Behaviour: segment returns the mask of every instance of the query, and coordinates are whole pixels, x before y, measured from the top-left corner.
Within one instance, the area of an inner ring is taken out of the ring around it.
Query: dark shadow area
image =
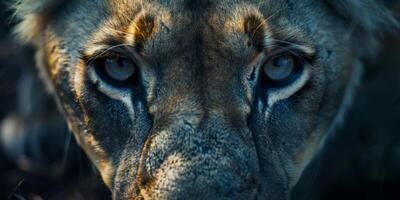
[[[15,127],[24,127],[25,131],[29,130],[34,134],[27,140],[40,140],[39,146],[28,146],[32,144],[14,144],[22,147],[27,158],[16,159],[0,150],[0,199],[30,199],[34,200],[47,199],[110,199],[111,195],[102,182],[100,177],[83,152],[76,143],[73,137],[69,132],[66,124],[59,113],[54,111],[56,107],[53,101],[46,93],[42,84],[38,79],[34,78],[37,74],[33,62],[33,52],[30,48],[18,46],[11,34],[10,12],[5,9],[2,1],[0,7],[0,121],[14,118],[13,112],[23,113],[23,118],[15,120],[19,123]],[[33,116],[29,114],[33,110],[37,110],[40,116]],[[21,95],[27,95],[27,101],[18,100]],[[37,105],[33,102],[42,102]],[[54,136],[54,132],[60,132]],[[39,161],[33,163],[35,159]]]

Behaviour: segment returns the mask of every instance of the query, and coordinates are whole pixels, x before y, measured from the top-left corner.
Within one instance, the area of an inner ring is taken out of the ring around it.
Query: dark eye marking
[[[143,44],[153,33],[156,25],[154,24],[156,23],[155,18],[153,15],[147,15],[149,14],[141,16],[134,22],[134,29],[133,34],[134,32],[135,42],[138,43]]]
[[[243,25],[245,33],[246,33],[250,40],[246,43],[248,47],[253,46],[258,50],[261,51],[263,47],[264,43],[264,39],[266,30],[266,24],[264,19],[260,16],[252,15],[248,15],[250,16],[245,17],[243,21],[244,21]]]

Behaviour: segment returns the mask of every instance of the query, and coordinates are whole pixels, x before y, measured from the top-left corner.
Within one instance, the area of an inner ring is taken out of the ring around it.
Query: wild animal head
[[[180,0],[176,1],[162,0],[102,0],[90,1],[20,0],[14,5],[19,23],[16,30],[22,40],[35,46],[37,50],[36,60],[43,79],[56,100],[77,140],[100,172],[103,179],[117,199],[288,199],[291,188],[295,185],[302,172],[340,120],[349,102],[360,73],[362,58],[377,54],[377,37],[381,31],[395,24],[395,20],[387,9],[377,1],[271,0],[243,1]]]

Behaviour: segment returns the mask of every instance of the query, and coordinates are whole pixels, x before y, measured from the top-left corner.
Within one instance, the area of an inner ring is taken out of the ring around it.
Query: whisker
[[[62,170],[60,171],[64,172],[66,168],[68,156],[69,155],[69,151],[72,137],[72,133],[69,132],[67,127],[66,130],[65,129],[67,136],[67,137],[64,144],[63,155],[62,160],[62,164],[61,166]]]
[[[304,61],[305,61],[303,57],[302,59],[302,56],[298,54],[298,53],[294,51],[289,48],[274,44],[272,44],[266,47],[267,48],[271,47],[275,47],[281,49],[282,49],[291,53],[297,57],[298,57]]]
[[[286,41],[288,40],[283,40],[272,38],[271,39],[271,40],[282,43],[295,46],[303,46],[303,45],[292,42]]]
[[[114,31],[120,34],[122,34],[128,36],[135,35],[132,33],[128,32],[115,29],[111,29]]]
[[[115,45],[108,48],[103,51],[99,54],[98,54],[94,57],[88,60],[87,63],[90,65],[93,61],[109,52],[110,51],[116,48],[123,47],[134,47],[133,45],[129,44],[117,44],[119,45]]]
[[[19,188],[20,188],[22,184],[25,180],[23,177],[17,184],[8,196],[7,199],[8,200],[12,199],[12,198],[15,194],[18,189]]]

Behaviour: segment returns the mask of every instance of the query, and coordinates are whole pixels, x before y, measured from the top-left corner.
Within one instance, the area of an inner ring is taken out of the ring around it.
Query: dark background
[[[355,95],[354,103],[337,134],[328,141],[327,146],[307,169],[293,193],[294,199],[331,199],[400,200],[400,35],[398,31],[383,37],[383,51],[378,53],[378,58],[374,61],[368,61],[361,85]],[[6,157],[4,152],[0,151],[0,199],[107,199],[111,196],[101,181],[97,172],[90,164],[69,133],[60,115],[53,110],[55,106],[51,99],[47,98],[39,81],[29,77],[36,74],[32,60],[33,51],[28,47],[19,47],[10,35],[10,28],[13,24],[9,20],[10,13],[0,4],[0,122],[16,113],[28,113],[22,117],[21,126],[34,131],[36,136],[45,138],[40,144],[41,153],[37,155],[26,151],[27,159],[17,160]],[[38,115],[30,115],[25,105],[32,103],[28,101],[41,102],[45,107],[36,106],[32,108],[41,110]],[[17,100],[17,96],[28,93],[30,98],[24,101]],[[53,130],[63,130],[61,134],[53,136],[47,133]],[[396,5],[395,10],[400,11],[400,5]],[[32,160],[38,158],[36,163]]]

